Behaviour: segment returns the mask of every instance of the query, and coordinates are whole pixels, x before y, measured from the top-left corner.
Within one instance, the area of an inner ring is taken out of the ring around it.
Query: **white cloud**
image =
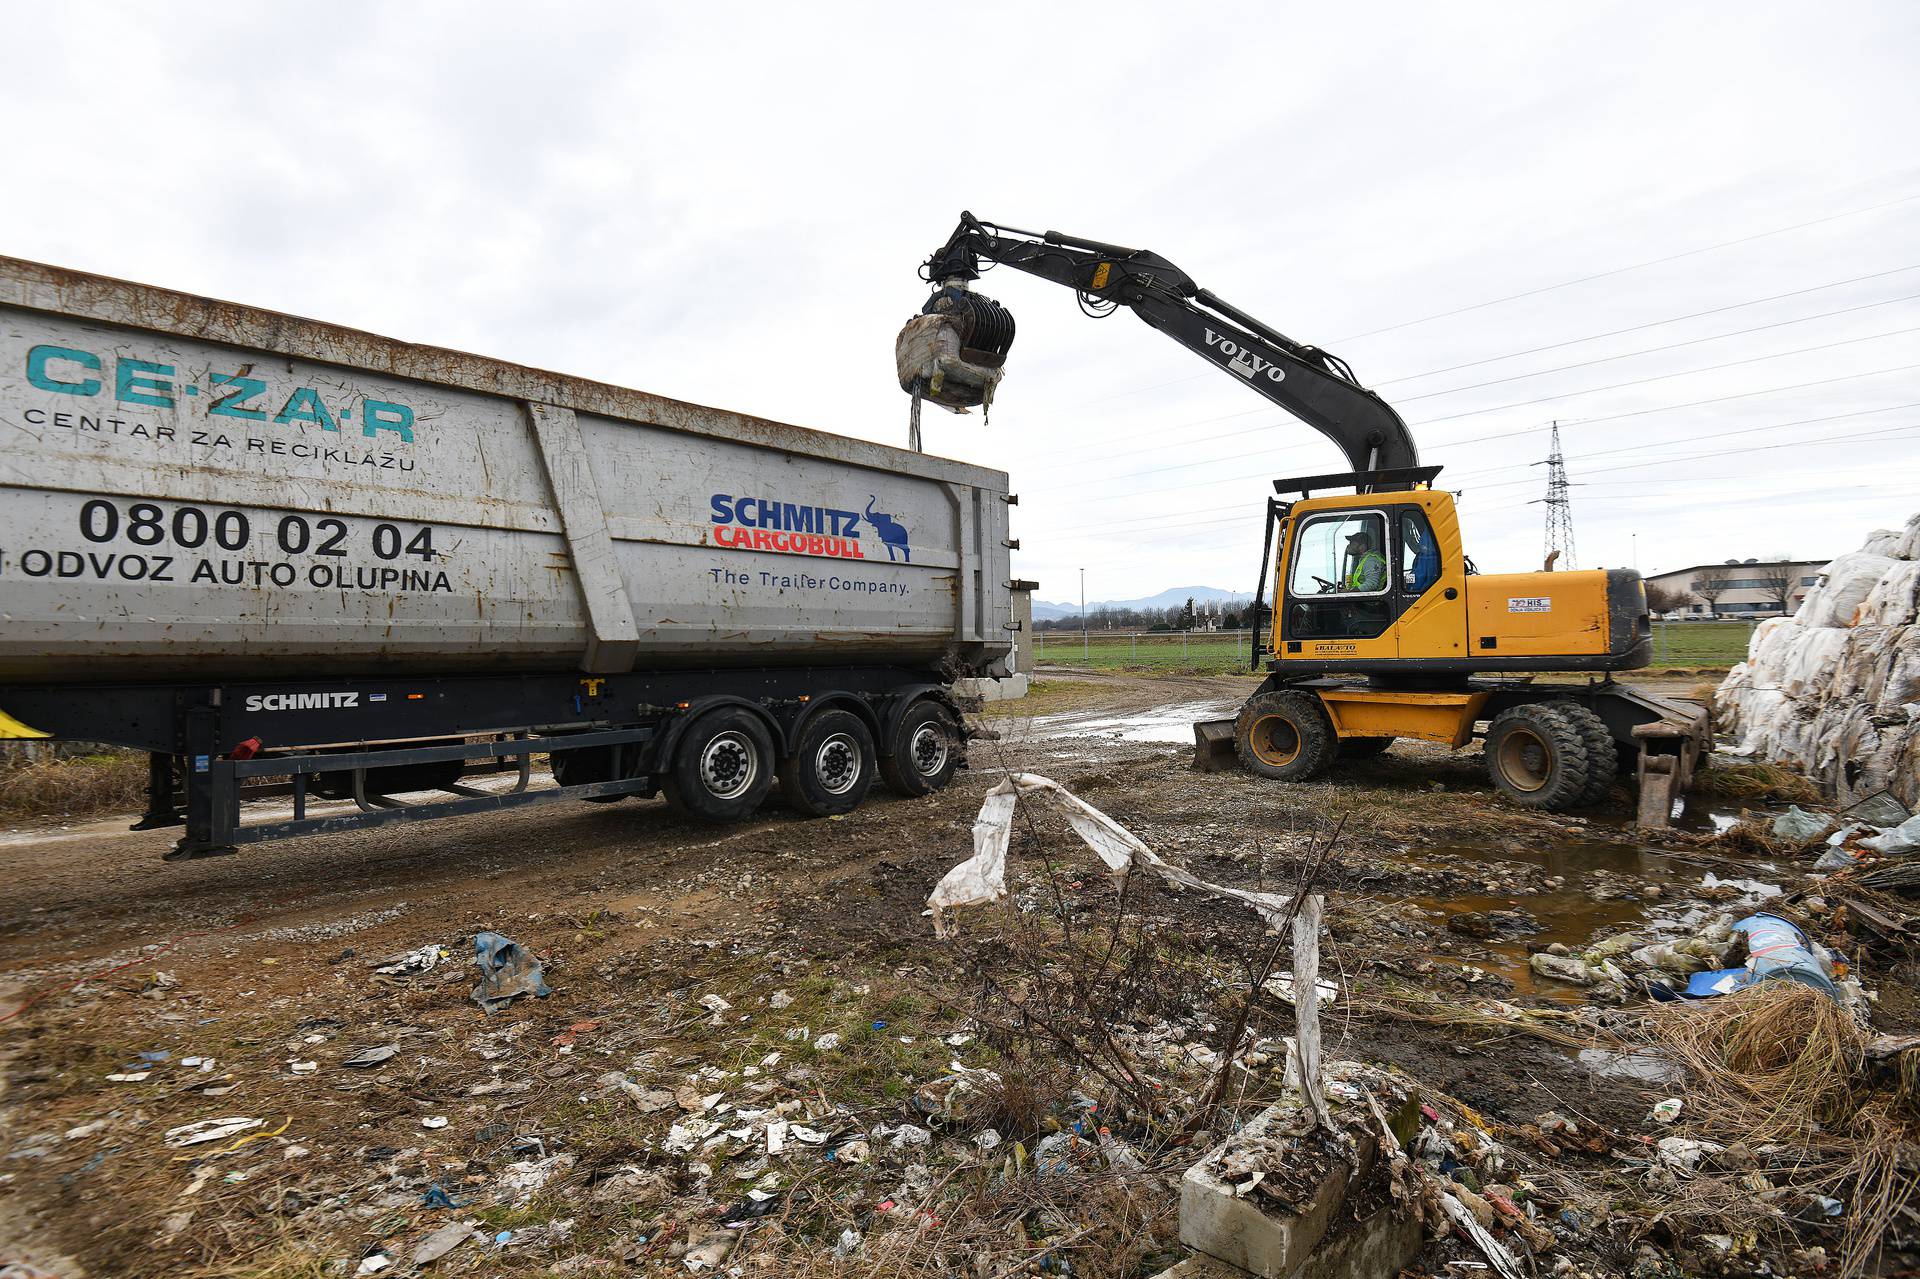
[[[892,383],[891,337],[923,295],[913,271],[961,210],[1159,250],[1215,291],[1300,340],[1329,346],[1374,382],[1920,262],[1920,200],[1385,332],[1405,321],[1920,193],[1911,69],[1920,50],[1920,11],[1902,3],[1860,4],[1834,22],[1773,2],[1727,7],[1233,6],[1212,17],[1156,6],[340,5],[13,7],[0,21],[14,50],[0,104],[11,182],[0,208],[0,251],[205,293],[879,440],[903,439],[907,404]],[[1383,388],[1417,427],[1424,454],[1463,489],[1469,549],[1489,569],[1538,561],[1540,432],[1481,439],[1564,420],[1582,561],[1646,568],[1773,552],[1825,556],[1912,512],[1920,432],[1763,451],[1757,446],[1920,424],[1920,409],[1686,443],[1686,438],[1920,401],[1920,369],[1756,396],[1746,392],[1920,362],[1913,333],[1789,356],[1780,352],[1920,325],[1916,301],[1429,398],[1422,394],[1919,292],[1920,270]],[[1134,596],[1175,582],[1249,586],[1267,478],[1337,467],[1335,449],[1123,314],[1097,327],[1062,289],[1003,270],[982,282],[1022,325],[993,422],[929,414],[930,448],[1009,469],[1020,494],[1018,570],[1054,595],[1085,565],[1090,597]]]

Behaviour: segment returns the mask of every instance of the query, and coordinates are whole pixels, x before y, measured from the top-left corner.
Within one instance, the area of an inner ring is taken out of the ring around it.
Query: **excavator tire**
[[[1585,733],[1555,707],[1536,702],[1508,708],[1493,721],[1485,738],[1485,756],[1490,777],[1497,791],[1520,806],[1559,812],[1579,805],[1588,786],[1591,769]]]
[[[1236,718],[1234,732],[1235,751],[1246,770],[1259,776],[1282,781],[1305,781],[1323,774],[1335,759],[1337,745],[1333,729],[1317,696],[1304,692],[1284,690],[1257,694],[1246,702]]]
[[[1371,737],[1350,737],[1340,738],[1338,742],[1338,756],[1343,759],[1356,759],[1373,758],[1385,753],[1398,738],[1391,736],[1373,736]]]
[[[1554,703],[1551,708],[1558,711],[1581,733],[1587,748],[1589,767],[1588,782],[1578,802],[1582,806],[1591,806],[1603,802],[1611,792],[1616,774],[1615,742],[1604,721],[1591,709],[1576,702],[1564,701]]]

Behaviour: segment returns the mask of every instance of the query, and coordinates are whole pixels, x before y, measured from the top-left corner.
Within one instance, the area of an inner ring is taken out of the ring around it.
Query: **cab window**
[[[1409,602],[1423,595],[1441,576],[1441,559],[1432,528],[1423,511],[1416,507],[1405,507],[1398,513],[1400,581],[1403,600]]]
[[[1295,597],[1322,594],[1383,594],[1392,586],[1387,567],[1384,518],[1377,512],[1354,512],[1313,517],[1304,522],[1299,531],[1289,590]]]

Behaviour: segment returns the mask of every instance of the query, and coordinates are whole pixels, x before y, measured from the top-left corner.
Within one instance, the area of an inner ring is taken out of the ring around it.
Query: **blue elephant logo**
[[[911,563],[910,541],[907,528],[887,513],[875,512],[873,504],[876,499],[874,495],[870,495],[864,514],[887,549],[890,561],[898,559]]]

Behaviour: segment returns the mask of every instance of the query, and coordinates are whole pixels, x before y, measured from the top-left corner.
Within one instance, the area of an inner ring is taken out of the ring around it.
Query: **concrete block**
[[[1328,1172],[1296,1213],[1283,1213],[1250,1197],[1236,1197],[1233,1188],[1207,1171],[1221,1153],[1241,1142],[1262,1136],[1280,1115],[1294,1113],[1298,1107],[1284,1102],[1268,1108],[1184,1173],[1181,1185],[1179,1238],[1184,1245],[1266,1279],[1287,1279],[1303,1266],[1324,1237],[1346,1199],[1349,1188],[1372,1174],[1376,1152],[1371,1143],[1359,1143],[1359,1169],[1340,1164]]]

